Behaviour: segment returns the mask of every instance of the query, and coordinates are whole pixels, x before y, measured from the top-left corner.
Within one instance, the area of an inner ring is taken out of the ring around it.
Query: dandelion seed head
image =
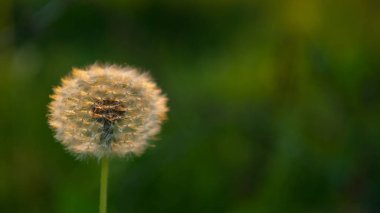
[[[147,74],[141,74],[137,69],[129,67],[109,66],[101,66],[96,64],[84,69],[74,68],[70,75],[62,79],[61,86],[54,88],[54,93],[51,97],[52,101],[49,105],[49,124],[55,132],[55,138],[61,142],[67,150],[79,157],[94,156],[100,158],[104,156],[118,156],[122,157],[128,154],[140,155],[150,146],[148,142],[160,131],[161,124],[166,118],[166,114],[168,110],[166,97]]]

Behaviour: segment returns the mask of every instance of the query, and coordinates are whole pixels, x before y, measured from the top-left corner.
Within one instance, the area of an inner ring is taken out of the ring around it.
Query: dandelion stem
[[[108,176],[109,164],[109,160],[107,156],[106,156],[101,159],[101,171],[100,190],[100,199],[99,212],[102,213],[106,213],[107,211],[107,186]]]

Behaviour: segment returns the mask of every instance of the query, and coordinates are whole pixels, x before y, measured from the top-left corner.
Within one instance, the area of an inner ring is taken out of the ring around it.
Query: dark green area
[[[244,0],[154,1],[127,1],[1,0],[0,9],[0,212],[56,212],[98,212],[99,164],[96,160],[76,161],[55,139],[47,124],[47,106],[52,89],[73,67],[84,67],[95,62],[129,64],[149,71],[169,98],[170,114],[155,148],[149,150],[140,158],[112,160],[110,165],[109,212],[253,212],[257,213],[276,212],[380,212],[380,2],[373,0],[323,1],[313,0],[265,1]]]

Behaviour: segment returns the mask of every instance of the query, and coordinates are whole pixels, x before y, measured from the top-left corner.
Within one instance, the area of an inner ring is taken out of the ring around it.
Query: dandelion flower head
[[[102,66],[94,64],[86,69],[80,69],[74,68],[70,75],[62,79],[62,84],[54,89],[54,94],[51,95],[52,101],[49,105],[49,123],[51,127],[55,132],[55,138],[63,144],[66,149],[80,158],[88,156],[94,156],[100,158],[104,156],[118,156],[122,157],[128,154],[140,155],[150,146],[148,142],[160,131],[162,121],[166,119],[166,114],[168,110],[166,106],[167,100],[165,96],[152,80],[149,75],[140,73],[137,69],[129,67],[109,66]]]

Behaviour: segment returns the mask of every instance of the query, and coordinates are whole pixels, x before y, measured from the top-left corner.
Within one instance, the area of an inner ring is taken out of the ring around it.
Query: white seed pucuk
[[[62,79],[62,85],[54,88],[54,94],[51,95],[52,101],[49,105],[49,124],[55,132],[55,138],[63,144],[66,149],[80,158],[88,156],[94,156],[99,158],[112,155],[121,157],[127,154],[133,154],[138,155],[142,154],[149,145],[148,140],[152,139],[160,130],[162,121],[166,119],[166,114],[168,110],[166,97],[147,74],[140,74],[138,70],[130,67],[108,66],[100,66],[95,64],[84,70],[75,68],[73,69],[72,74]]]

